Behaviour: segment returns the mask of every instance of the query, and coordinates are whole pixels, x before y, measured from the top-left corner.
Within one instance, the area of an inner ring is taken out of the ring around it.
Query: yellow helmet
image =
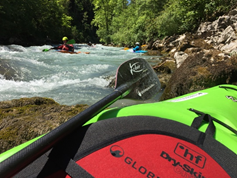
[[[67,37],[63,37],[62,40],[63,41],[67,41],[69,39]]]

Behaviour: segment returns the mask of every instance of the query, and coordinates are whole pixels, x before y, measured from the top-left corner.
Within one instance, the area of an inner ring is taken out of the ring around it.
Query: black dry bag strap
[[[215,131],[215,126],[213,122],[213,118],[209,115],[207,114],[203,114],[200,116],[196,117],[193,121],[191,125],[191,127],[198,129],[200,127],[203,122],[204,121],[209,123],[207,128],[205,132],[206,133],[202,133],[201,131],[198,141],[198,144],[201,144],[202,145],[205,139],[206,135],[207,134],[212,136],[213,137],[214,137]]]
[[[221,121],[217,119],[212,117],[212,120],[216,122],[224,127],[228,129],[232,132],[237,135],[237,130],[233,128]],[[196,114],[201,115],[205,115],[205,113],[199,111],[191,108],[189,110],[196,113]]]
[[[67,154],[64,149],[63,151],[62,149],[56,150],[59,148],[53,148],[49,155],[47,153],[48,160],[45,164],[45,165],[38,175],[39,178],[42,177],[48,177],[46,176],[50,175],[50,169],[49,169],[51,166],[56,167],[58,171],[61,170],[65,171],[66,174],[73,178],[81,177],[86,178],[93,178],[93,176],[91,175],[79,165],[71,158]],[[60,153],[61,150],[61,155]],[[62,144],[61,146],[63,146]],[[56,170],[55,172],[57,172]]]
[[[64,171],[73,178],[81,177],[86,178],[93,178],[93,176],[92,176],[85,170],[74,161],[75,160],[70,159],[65,166],[65,162],[62,162],[64,161],[59,159],[57,164],[61,167],[64,168]]]

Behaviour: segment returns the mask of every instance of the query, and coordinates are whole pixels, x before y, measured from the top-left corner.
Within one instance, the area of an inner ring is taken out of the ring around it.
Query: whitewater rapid
[[[93,104],[113,91],[112,88],[107,87],[110,82],[107,77],[114,76],[119,65],[125,61],[134,57],[142,57],[152,61],[152,56],[141,56],[141,54],[132,53],[125,51],[121,48],[104,46],[98,44],[94,47],[89,47],[84,44],[75,44],[75,51],[90,52],[90,54],[81,53],[79,54],[67,54],[54,51],[42,52],[43,49],[48,49],[52,47],[51,45],[25,47],[18,45],[0,46],[0,64],[8,65],[10,70],[5,72],[12,77],[6,79],[6,75],[0,75],[0,101],[3,101],[28,97],[35,97],[35,96],[51,98],[60,104],[70,105],[81,104]]]

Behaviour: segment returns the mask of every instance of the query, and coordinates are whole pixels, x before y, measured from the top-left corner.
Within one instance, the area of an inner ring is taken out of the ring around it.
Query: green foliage
[[[71,0],[70,3],[68,11],[70,16],[73,18],[72,23],[73,26],[75,26],[78,32],[78,36],[74,36],[74,40],[75,38],[77,42],[86,42],[90,41],[94,42],[98,42],[98,36],[97,38],[96,32],[97,28],[95,26],[91,25],[91,22],[94,17],[92,0]]]
[[[140,0],[132,1],[129,5],[127,0],[93,0],[94,7],[95,17],[92,22],[95,25],[99,27],[97,33],[100,38],[102,42],[108,43],[112,42],[116,44],[120,44],[124,43],[133,45],[137,41],[144,41],[149,39],[155,34],[157,34],[155,27],[150,25],[152,23],[156,16],[163,8],[165,1],[155,0]]]
[[[162,1],[158,0],[132,0],[129,5],[127,0],[93,0],[95,16],[92,23],[98,27],[97,33],[102,42],[109,43],[111,42],[115,44],[126,44],[133,45],[135,41],[145,42],[166,36],[183,33],[187,31],[192,31],[196,29],[202,21],[213,20],[220,15],[222,15],[236,5],[236,0],[186,0],[166,0]]]
[[[47,38],[52,40],[61,42],[61,37],[63,36],[74,37],[78,38],[79,33],[81,33],[77,31],[80,30],[83,34],[80,36],[91,36],[92,33],[95,37],[95,30],[91,32],[89,29],[90,23],[93,17],[93,8],[90,0],[75,0],[77,1],[69,0],[39,0],[35,1],[29,0],[0,0],[0,24],[1,22],[0,37],[1,41],[7,40],[11,38],[16,38],[27,42],[36,41],[43,41]],[[89,14],[86,20],[84,15],[82,21],[80,18],[80,13],[84,10],[84,7],[88,8],[86,11],[81,13]],[[86,26],[87,31],[82,27]]]
[[[72,19],[72,17],[65,14],[63,14],[62,17],[62,26],[68,28],[72,27],[71,26],[70,22]]]
[[[182,23],[179,30],[181,32],[193,30],[195,30],[201,22],[209,20],[215,20],[215,18],[228,12],[231,8],[231,7],[235,5],[237,1],[235,0],[214,0],[216,1],[210,0],[179,0],[179,5],[183,10],[181,14],[182,14],[183,18],[181,21]]]
[[[56,41],[61,42],[61,37],[66,36],[73,38],[78,42],[89,42],[87,41],[98,42],[120,44],[127,44],[132,46],[137,40],[141,43],[171,35],[185,33],[183,32],[196,30],[201,22],[214,20],[219,16],[228,12],[231,8],[236,7],[237,0],[159,0],[131,0],[129,4],[127,0],[38,0],[34,1],[30,0],[0,0],[0,21],[1,25],[0,32],[0,40],[3,41],[12,38],[17,38],[23,41],[42,41],[48,38],[54,42]]]
[[[115,12],[114,11],[117,5],[117,1],[115,0],[93,0],[95,17],[92,21],[92,24],[98,27],[97,33],[100,38],[101,43],[102,42],[109,43],[110,41],[110,31],[109,26],[110,26],[112,22],[112,18]]]
[[[179,29],[182,24],[183,14],[184,9],[182,8],[184,7],[180,6],[179,1],[172,0],[174,1],[169,1],[164,7],[164,9],[159,16],[156,17],[155,21],[158,32],[159,37],[169,36],[170,35],[179,33]]]
[[[1,17],[0,22],[2,25],[1,31],[2,29],[1,35],[9,37],[16,37],[27,40],[33,39],[37,37],[37,36],[41,37],[49,33],[50,27],[55,26],[57,27],[63,24],[68,26],[68,21],[64,22],[63,14],[59,14],[66,9],[60,9],[56,2],[52,1],[42,0],[38,0],[37,2],[29,0],[1,0],[2,5],[3,7],[1,12]],[[60,30],[59,33],[60,35]]]
[[[76,26],[73,26],[72,29],[72,35],[73,39],[75,39],[79,37],[79,31],[78,31]]]

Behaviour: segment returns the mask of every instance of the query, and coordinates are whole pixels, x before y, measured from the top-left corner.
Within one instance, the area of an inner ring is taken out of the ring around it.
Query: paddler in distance
[[[49,48],[52,49],[59,49],[71,52],[74,52],[74,48],[73,44],[67,44],[68,40],[68,38],[66,37],[64,37],[62,38],[63,44],[57,47]]]
[[[134,49],[133,47],[133,52],[134,52],[138,50],[140,50],[140,46],[139,42],[136,42],[135,45],[136,45]]]

